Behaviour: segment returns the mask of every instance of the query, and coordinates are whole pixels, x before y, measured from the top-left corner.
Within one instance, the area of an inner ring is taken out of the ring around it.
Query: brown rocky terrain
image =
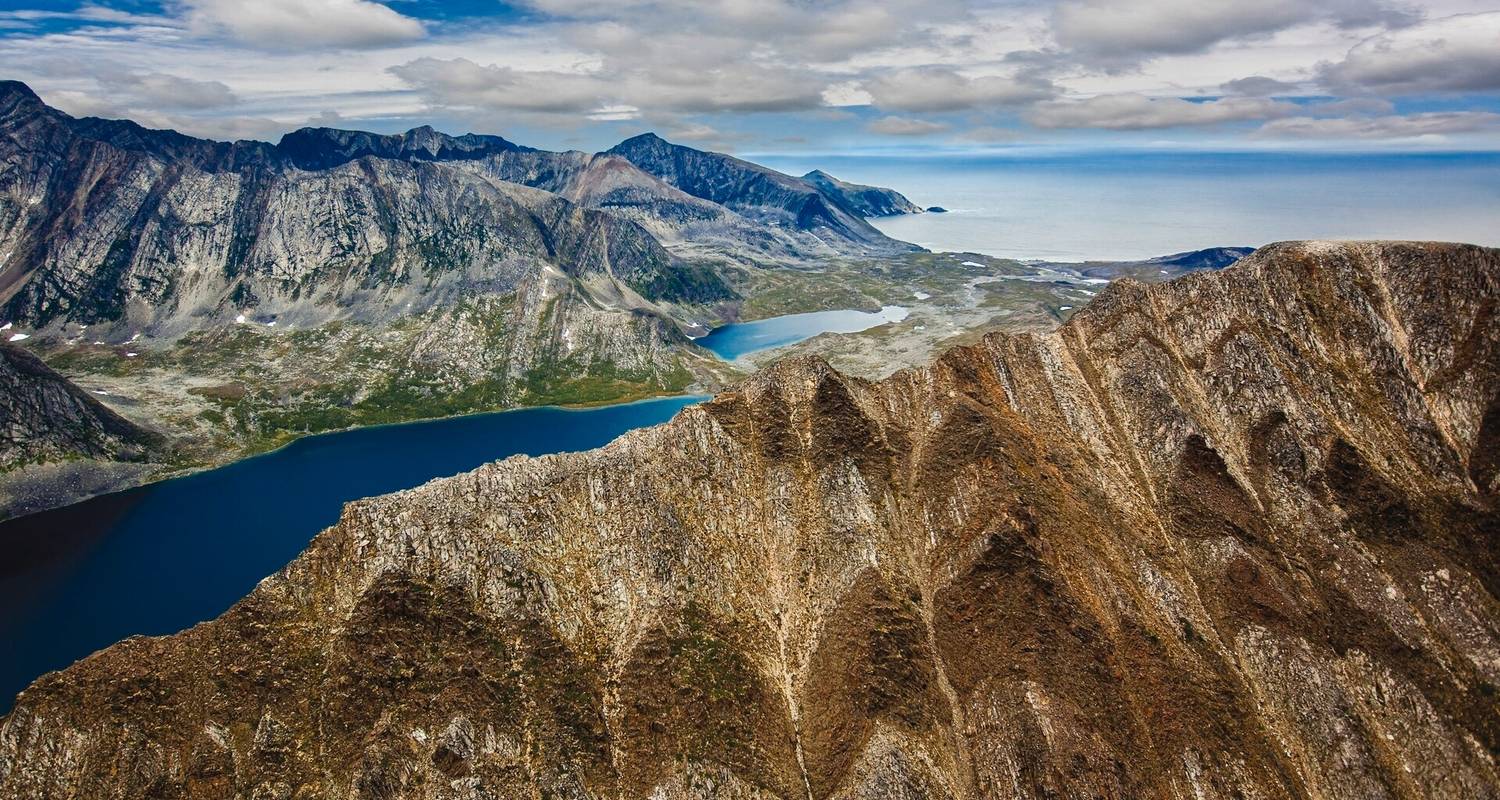
[[[710,798],[1008,798],[1013,797],[1500,798],[1500,569],[1500,324],[1500,250],[1416,243],[1270,245],[1231,268],[1151,286],[1123,280],[1051,334],[994,335],[877,383],[842,376],[815,359],[792,359],[672,421],[586,453],[511,459],[401,493],[355,502],[304,554],[220,618],[171,637],[130,639],[33,684],[0,725],[0,795],[19,798]]]

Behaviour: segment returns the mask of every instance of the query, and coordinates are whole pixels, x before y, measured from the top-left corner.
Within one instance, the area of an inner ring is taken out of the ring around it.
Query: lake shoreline
[[[28,465],[0,475],[0,525],[37,514],[49,512],[102,497],[173,481],[275,454],[299,442],[314,438],[382,428],[427,424],[445,421],[542,409],[565,411],[582,411],[638,404],[676,397],[709,397],[713,395],[690,392],[648,393],[626,399],[515,407],[389,422],[379,422],[306,433],[289,438],[268,449],[231,453],[229,458],[184,468],[147,462],[111,462],[87,460]],[[41,482],[52,480],[43,476],[26,474],[40,471],[59,472],[70,468],[94,470],[98,473],[120,472],[120,478],[101,490],[80,492],[63,501],[29,509],[19,514],[6,513],[15,504],[17,495],[41,496],[47,489]]]

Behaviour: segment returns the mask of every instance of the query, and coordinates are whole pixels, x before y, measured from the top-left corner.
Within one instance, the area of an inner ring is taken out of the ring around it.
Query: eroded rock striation
[[[814,359],[789,360],[712,401],[594,452],[509,460],[404,492],[356,502],[296,560],[223,616],[172,637],[130,639],[32,685],[0,725],[0,793],[12,798],[241,797],[1008,798],[1012,797],[1481,798],[1500,796],[1500,604],[1500,491],[1500,250],[1420,243],[1271,245],[1232,267],[1159,285],[1116,284],[1052,335],[997,335],[875,384],[843,376]]]

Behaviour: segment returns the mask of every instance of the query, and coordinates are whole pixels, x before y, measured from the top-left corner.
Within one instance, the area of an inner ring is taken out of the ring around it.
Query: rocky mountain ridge
[[[1229,268],[1152,286],[1126,281],[1110,287],[1053,334],[994,335],[876,384],[842,376],[814,358],[787,361],[661,427],[633,432],[597,452],[509,460],[401,493],[354,503],[303,555],[220,618],[172,637],[131,639],[35,683],[0,724],[0,790],[13,797],[251,797],[1000,798],[1021,797],[1499,798],[1500,524],[1500,250],[1428,243],[1292,243],[1270,246]]]

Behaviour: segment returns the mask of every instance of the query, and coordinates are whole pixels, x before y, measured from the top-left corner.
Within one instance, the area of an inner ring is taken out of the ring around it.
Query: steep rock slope
[[[623,157],[646,172],[691,195],[726,206],[755,221],[812,233],[832,246],[854,242],[876,251],[911,252],[916,247],[889,239],[863,220],[861,214],[838,197],[823,191],[812,182],[719,153],[708,152],[673,144],[649,132],[625,141],[606,152]]]
[[[1496,517],[1500,440],[1500,251],[1458,245],[1301,243],[1270,246],[1226,270],[1154,286],[1117,284],[1052,335],[996,335],[876,384],[843,377],[816,360],[790,360],[708,403],[593,452],[506,461],[397,494],[356,502],[304,554],[219,619],[171,637],[130,639],[31,686],[0,725],[0,793],[16,797],[253,797],[1002,798],[1017,797],[1500,798],[1494,755],[1500,750],[1500,521]]]
[[[161,437],[127,421],[47,366],[35,356],[13,345],[0,344],[0,471],[31,462],[73,458],[112,460],[140,460],[161,444]]]
[[[814,170],[803,175],[802,179],[816,185],[824,192],[838,198],[846,205],[865,217],[878,217],[920,213],[925,213],[923,209],[910,201],[903,195],[891,189],[851,183],[840,180],[821,170]]]

